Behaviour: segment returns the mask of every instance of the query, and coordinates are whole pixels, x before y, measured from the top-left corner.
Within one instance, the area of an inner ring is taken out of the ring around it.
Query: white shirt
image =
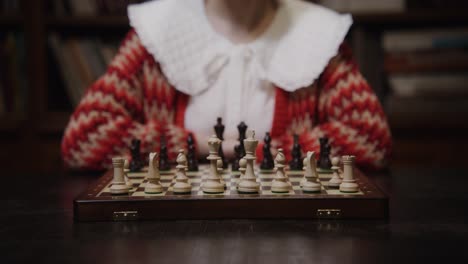
[[[213,30],[205,14],[204,0],[158,0],[130,6],[128,12],[131,25],[136,31],[145,47],[160,64],[163,72],[175,89],[190,95],[185,117],[185,127],[197,135],[201,142],[213,134],[217,117],[221,117],[226,127],[224,137],[233,140],[238,138],[237,126],[242,120],[261,137],[272,128],[275,103],[275,86],[290,92],[311,85],[323,71],[331,58],[335,56],[352,23],[351,15],[342,15],[320,6],[298,0],[279,0],[280,5],[271,25],[259,38],[249,44],[233,44]]]

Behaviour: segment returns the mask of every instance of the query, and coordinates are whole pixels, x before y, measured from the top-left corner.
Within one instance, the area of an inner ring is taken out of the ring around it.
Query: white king
[[[260,184],[256,180],[256,176],[254,172],[254,162],[256,159],[255,154],[256,148],[258,144],[258,140],[255,139],[255,131],[250,129],[247,133],[247,138],[243,141],[246,154],[244,158],[247,162],[245,174],[242,179],[239,183],[238,187],[238,191],[242,193],[258,193],[260,189]]]

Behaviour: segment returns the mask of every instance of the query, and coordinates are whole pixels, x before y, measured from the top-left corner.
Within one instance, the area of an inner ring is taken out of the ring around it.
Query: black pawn
[[[263,153],[263,159],[260,168],[264,170],[270,170],[274,168],[274,162],[272,154],[270,149],[271,147],[271,138],[270,133],[266,133],[264,140]]]
[[[331,169],[332,164],[331,163],[330,157],[331,147],[329,143],[329,139],[327,137],[323,137],[319,139],[320,145],[320,151],[319,164],[319,168],[324,169]]]
[[[198,171],[198,161],[196,155],[196,151],[194,139],[192,133],[190,133],[187,139],[188,151],[187,155],[188,171],[192,171],[193,172]]]
[[[299,143],[299,137],[298,135],[294,135],[294,142],[292,150],[292,159],[289,164],[290,168],[290,170],[303,170],[303,163],[301,151],[301,147]]]
[[[136,139],[133,139],[131,143],[130,149],[132,158],[130,163],[129,166],[130,171],[135,172],[141,171],[141,170],[143,167],[143,162],[141,158],[140,147],[140,140]]]
[[[161,136],[160,139],[160,152],[159,169],[162,171],[167,171],[171,169],[169,161],[168,156],[167,144],[165,136]]]
[[[241,151],[241,155],[242,157],[246,155],[245,151],[244,142],[245,138],[246,140],[246,133],[248,126],[243,122],[242,122],[237,126],[239,133],[239,143]]]
[[[224,141],[223,133],[224,134],[225,127],[222,123],[222,118],[218,117],[217,119],[217,123],[214,127],[215,132],[217,137],[222,141]],[[227,169],[228,165],[227,161],[225,158],[225,156],[222,148],[222,144],[221,142],[218,153],[223,163],[223,168],[226,169]]]
[[[234,154],[235,156],[231,167],[232,171],[239,171],[239,162],[242,157],[243,157],[241,151],[240,145],[236,145],[234,148]]]
[[[244,146],[243,142],[246,137],[246,131],[248,127],[244,122],[242,122],[236,127],[238,128],[239,136],[239,144],[234,147],[235,158],[232,163],[232,170],[234,171],[238,171],[239,167],[239,163],[240,159],[244,157],[246,155]]]

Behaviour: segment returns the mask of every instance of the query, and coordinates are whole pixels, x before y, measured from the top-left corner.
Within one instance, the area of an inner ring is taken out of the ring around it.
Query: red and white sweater
[[[111,158],[117,155],[128,155],[131,139],[140,138],[143,153],[159,150],[159,140],[161,135],[165,135],[168,140],[169,158],[175,159],[178,149],[185,147],[188,132],[184,127],[184,116],[189,97],[175,89],[168,82],[154,57],[145,49],[136,33],[132,30],[124,40],[117,55],[108,68],[107,72],[90,87],[73,114],[64,134],[61,147],[63,158],[67,166],[75,168],[98,169],[108,168],[111,164]],[[312,151],[319,152],[319,137],[328,136],[332,147],[332,155],[355,155],[358,166],[377,168],[385,165],[391,152],[391,136],[384,112],[376,96],[362,75],[353,59],[349,47],[342,45],[338,56],[333,59],[313,86],[288,93],[277,86],[276,93],[273,125],[271,131],[274,146],[283,148],[289,158],[292,142],[292,134],[299,134],[303,151]],[[258,144],[257,153],[260,162],[262,144]]]

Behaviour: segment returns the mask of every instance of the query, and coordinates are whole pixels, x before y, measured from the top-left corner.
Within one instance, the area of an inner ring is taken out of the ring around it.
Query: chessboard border
[[[359,170],[355,170],[355,176],[360,182],[360,188],[364,190],[364,195],[343,195],[306,194],[284,195],[279,194],[267,195],[238,194],[234,196],[226,195],[205,195],[201,196],[187,195],[177,195],[157,197],[153,196],[142,197],[128,196],[98,196],[101,190],[107,186],[112,179],[112,171],[107,172],[94,183],[74,201],[74,217],[76,221],[110,221],[133,220],[159,220],[182,219],[257,219],[261,218],[272,219],[305,219],[328,218],[357,219],[388,219],[388,197],[363,173]]]

